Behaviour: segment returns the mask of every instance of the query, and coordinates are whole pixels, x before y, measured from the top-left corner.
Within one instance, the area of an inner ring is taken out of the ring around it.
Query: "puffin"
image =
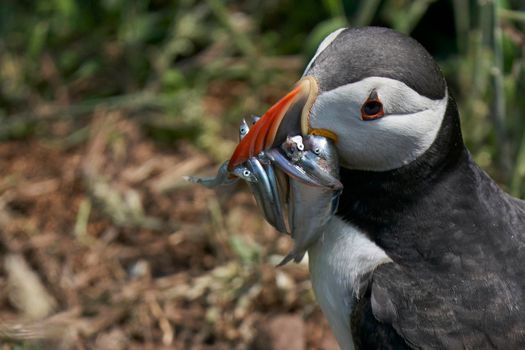
[[[386,27],[341,28],[325,37],[294,88],[267,111],[234,152],[229,164],[237,164],[266,149],[280,145],[287,135],[312,134],[325,136],[335,141],[340,167],[340,180],[344,187],[336,213],[323,228],[322,233],[308,248],[310,275],[315,296],[341,348],[352,349],[525,349],[525,202],[507,194],[474,162],[463,141],[457,106],[438,65],[422,45],[410,37]]]

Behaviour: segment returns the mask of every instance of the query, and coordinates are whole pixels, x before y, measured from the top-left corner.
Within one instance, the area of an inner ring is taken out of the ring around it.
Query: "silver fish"
[[[289,223],[295,248],[283,259],[279,266],[283,265],[292,260],[300,262],[308,248],[319,239],[328,220],[334,215],[337,208],[339,197],[342,191],[342,186],[339,180],[339,166],[334,143],[324,137],[308,135],[303,140],[305,148],[304,153],[298,162],[302,165],[307,164],[308,169],[307,175],[315,174],[315,179],[329,179],[330,186],[315,186],[309,185],[293,177],[289,179],[290,192],[288,205]],[[287,144],[282,146],[286,148]]]
[[[305,152],[298,162],[301,168],[305,170],[306,173],[318,183],[324,187],[330,188],[334,190],[340,190],[344,187],[338,179],[339,173],[339,166],[338,157],[335,146],[334,141],[325,137],[312,135],[306,135],[303,140]]]
[[[236,166],[230,173],[228,170],[228,161],[226,161],[221,165],[215,177],[182,176],[185,180],[191,182],[196,183],[211,189],[223,185],[230,185],[238,181],[239,178],[249,183],[254,183],[258,182],[258,177],[249,169],[245,166],[241,165]]]
[[[255,175],[257,174],[254,174],[253,170],[248,168],[248,167],[242,165],[238,165],[233,169],[232,173],[239,178],[244,180],[249,183],[257,183],[259,180],[258,176]]]
[[[228,170],[228,161],[225,161],[220,167],[215,177],[210,177],[185,176],[183,178],[187,181],[199,184],[204,186],[208,188],[214,188],[223,185],[229,185],[235,183],[239,178],[230,178]]]
[[[291,162],[282,152],[277,149],[271,149],[264,152],[271,160],[276,165],[291,178],[312,186],[321,186],[312,178],[295,162]]]
[[[253,126],[261,117],[260,117],[256,115],[251,115],[251,120]]]
[[[291,137],[289,135],[286,140],[281,147],[290,161],[297,162],[303,157],[304,153],[304,145],[302,136],[299,135]]]
[[[275,167],[274,170],[277,181],[277,187],[279,206],[279,210],[281,210],[280,214],[284,222],[287,229],[287,233],[291,233],[290,226],[288,220],[288,209],[289,187],[289,178],[286,173],[277,167]]]
[[[283,188],[283,184],[280,175],[276,169],[275,170],[270,159],[263,153],[258,157],[265,171],[268,180],[271,199],[270,204],[270,208],[273,213],[273,221],[272,225],[279,231],[285,233],[289,232],[284,214],[286,205],[285,198],[286,192],[282,194]]]
[[[252,157],[247,160],[247,167],[257,179],[256,183],[248,183],[258,205],[261,209],[267,221],[279,231],[282,232],[288,232],[283,215],[279,193],[278,181],[270,160],[266,158],[264,154],[257,157]]]
[[[308,135],[303,138],[300,136],[288,137],[279,149],[274,148],[266,152],[275,164],[292,178],[303,183],[311,186],[326,187],[336,190],[342,188],[342,185],[338,179],[331,175],[335,170],[330,168],[331,164],[338,164],[336,151],[332,140],[320,136]]]
[[[202,185],[208,188],[214,188],[223,185],[228,185],[234,183],[240,178],[248,182],[256,182],[257,180],[250,170],[245,167],[241,166],[237,166],[232,172],[233,173],[228,172],[228,161],[225,161],[221,166],[218,171],[216,177],[206,177],[186,176],[182,177],[187,181],[188,181]],[[248,124],[244,118],[239,125],[239,140],[242,140],[248,133],[250,129]],[[237,176],[233,178],[230,175],[234,174],[233,175]]]
[[[240,124],[239,129],[239,140],[242,140],[248,133],[250,129],[248,124],[245,119],[243,119]]]

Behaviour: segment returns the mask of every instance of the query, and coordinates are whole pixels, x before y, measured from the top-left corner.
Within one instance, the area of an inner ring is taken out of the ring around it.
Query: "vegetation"
[[[307,1],[167,0],[43,0],[25,1],[3,0],[0,12],[0,253],[0,337],[5,349],[41,348],[30,340],[49,341],[59,338],[63,345],[83,348],[176,347],[244,348],[259,336],[255,325],[269,315],[292,312],[305,321],[305,341],[310,348],[319,348],[327,328],[310,294],[304,265],[275,270],[272,266],[290,245],[264,224],[244,188],[213,192],[183,184],[181,175],[210,172],[234,150],[240,118],[261,113],[293,85],[323,37],[340,26],[381,25],[411,34],[437,58],[460,108],[465,139],[476,161],[513,194],[525,197],[525,4],[520,0],[340,0]],[[13,295],[23,296],[29,290],[42,307],[38,309]],[[21,282],[13,276],[21,274],[31,275]]]

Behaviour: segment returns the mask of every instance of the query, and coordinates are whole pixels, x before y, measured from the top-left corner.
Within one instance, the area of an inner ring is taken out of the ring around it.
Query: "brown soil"
[[[157,144],[143,135],[139,126],[118,113],[100,111],[92,118],[88,140],[79,146],[66,146],[55,138],[11,141],[0,145],[0,339],[4,339],[3,350],[21,344],[22,348],[127,349],[262,349],[328,349],[337,348],[325,321],[314,301],[305,264],[274,267],[290,247],[289,238],[279,235],[262,220],[251,196],[242,184],[214,191],[184,182],[181,176],[191,174],[211,174],[219,166],[186,142],[169,147]]]

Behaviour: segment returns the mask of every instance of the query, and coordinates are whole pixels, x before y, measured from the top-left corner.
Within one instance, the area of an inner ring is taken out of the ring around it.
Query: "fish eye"
[[[315,148],[314,151],[315,154],[318,155],[321,153],[320,148]]]
[[[243,172],[243,176],[247,177],[250,176],[251,172],[248,170],[244,170]]]
[[[299,150],[299,151],[303,151],[304,149],[304,145],[302,144],[298,144],[297,147]]]

